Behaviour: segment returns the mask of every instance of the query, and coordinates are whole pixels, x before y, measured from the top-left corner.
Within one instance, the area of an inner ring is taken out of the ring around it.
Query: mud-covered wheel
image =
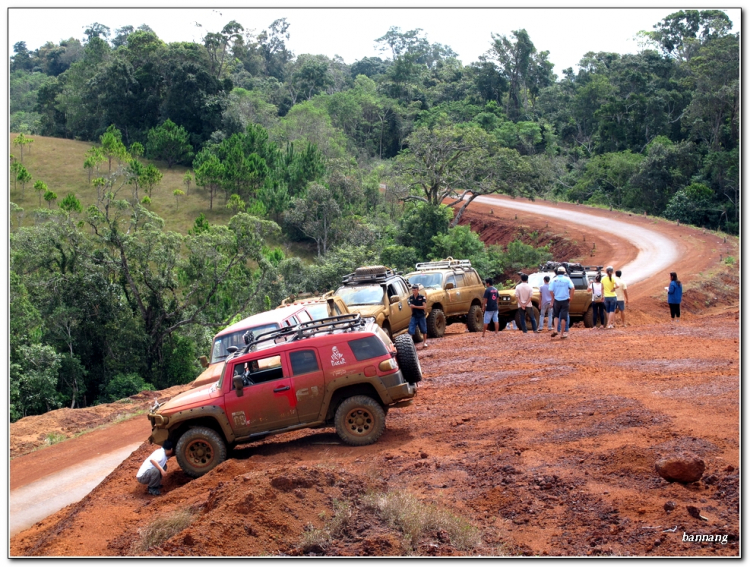
[[[397,361],[405,380],[409,383],[413,384],[422,380],[422,370],[418,359],[417,352],[411,337],[407,334],[397,336],[394,342],[397,350]]]
[[[533,317],[535,322],[538,322],[539,315],[539,311],[533,304],[529,307],[524,310],[520,309],[517,310],[515,318],[516,327],[519,329],[522,329],[521,322],[522,314],[525,313],[526,319],[526,326],[527,330],[531,330],[533,328],[531,322],[531,318]]]
[[[385,413],[382,407],[374,400],[367,396],[359,395],[345,399],[336,410],[334,421],[337,434],[347,445],[359,446],[371,444],[377,441],[385,429]]]
[[[594,313],[593,304],[589,306],[589,307],[584,315],[583,320],[585,328],[592,328],[594,325]]]
[[[443,336],[447,325],[447,320],[443,311],[438,308],[433,308],[430,312],[427,318],[427,330],[429,338],[438,338]]]
[[[467,326],[470,332],[481,332],[483,329],[483,314],[481,306],[477,305],[472,305],[468,313],[467,318]]]
[[[176,458],[183,471],[188,475],[194,478],[202,476],[226,460],[227,456],[227,447],[222,437],[212,429],[205,427],[195,427],[190,429],[181,436],[176,447]]]

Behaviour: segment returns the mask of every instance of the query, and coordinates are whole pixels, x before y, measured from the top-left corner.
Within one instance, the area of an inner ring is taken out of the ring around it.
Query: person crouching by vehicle
[[[554,326],[556,326],[558,321],[565,321],[561,338],[567,338],[569,329],[569,323],[568,321],[570,301],[574,294],[574,285],[567,275],[564,267],[560,266],[557,271],[558,275],[554,277],[550,285],[550,290],[553,301],[553,308]],[[559,333],[553,330],[550,337],[554,337]]]
[[[423,336],[423,348],[427,348],[427,338],[426,311],[426,298],[419,293],[419,286],[415,284],[412,287],[412,296],[407,300],[412,310],[412,314],[409,325],[408,333],[414,338],[418,326]]]
[[[157,496],[161,494],[160,490],[162,483],[162,477],[166,474],[168,458],[174,455],[174,449],[171,440],[166,440],[161,447],[152,453],[144,462],[141,466],[136,476],[139,483],[148,485],[147,493]]]

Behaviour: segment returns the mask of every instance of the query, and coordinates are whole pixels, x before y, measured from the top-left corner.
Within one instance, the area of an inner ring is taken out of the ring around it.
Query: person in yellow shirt
[[[605,306],[605,310],[607,314],[607,329],[611,329],[614,328],[614,314],[617,304],[617,299],[616,290],[618,285],[614,277],[614,270],[612,266],[608,266],[606,269],[607,276],[603,277],[601,283],[602,283]]]

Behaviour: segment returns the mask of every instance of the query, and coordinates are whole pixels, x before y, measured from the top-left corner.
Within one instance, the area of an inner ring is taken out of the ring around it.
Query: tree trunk
[[[469,205],[478,195],[473,194],[461,207],[453,220],[450,225],[450,228],[453,228],[457,226],[464,212]]]

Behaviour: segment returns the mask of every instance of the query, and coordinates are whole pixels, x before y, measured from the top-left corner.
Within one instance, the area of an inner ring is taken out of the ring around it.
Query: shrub
[[[108,383],[104,389],[103,394],[99,401],[102,403],[113,402],[133,395],[145,390],[154,390],[154,386],[145,382],[143,378],[133,372],[128,374],[118,374]]]

